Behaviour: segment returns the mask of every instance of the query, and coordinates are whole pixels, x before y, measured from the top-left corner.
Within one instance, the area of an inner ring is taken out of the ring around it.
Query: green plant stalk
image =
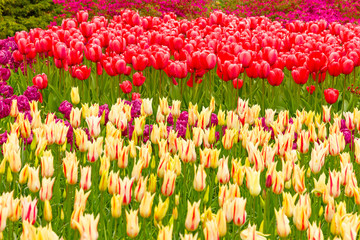
[[[249,78],[249,102],[251,105],[252,101],[252,96],[253,98],[252,93],[252,78]]]
[[[345,99],[346,85],[347,75],[345,75],[343,88],[342,99],[342,112],[346,111],[345,110]]]
[[[261,93],[262,97],[262,105],[261,110],[264,116],[265,112],[265,81],[263,77],[262,79],[262,95]]]

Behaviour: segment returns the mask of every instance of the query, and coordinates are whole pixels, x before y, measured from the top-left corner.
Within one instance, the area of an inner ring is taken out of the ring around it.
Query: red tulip
[[[133,82],[134,86],[142,86],[144,83],[146,78],[144,77],[142,72],[137,72],[133,74]]]
[[[231,80],[237,78],[239,76],[241,69],[241,65],[239,64],[229,64],[227,68],[227,73],[230,81]]]
[[[141,94],[139,93],[133,92],[132,95],[132,100],[141,99]]]
[[[85,46],[83,42],[82,42],[77,39],[72,39],[70,42],[70,48],[74,49],[72,50],[80,51],[82,53],[84,49],[84,45]]]
[[[344,59],[343,57],[340,61],[342,68],[342,73],[346,75],[350,74],[353,71],[354,67],[354,63],[351,59],[347,59],[346,56]]]
[[[241,64],[234,64],[229,61],[225,61],[225,63],[219,66],[221,67],[217,68],[217,73],[220,78],[224,81],[227,81],[232,80],[238,77],[241,71]]]
[[[184,40],[183,39],[179,37],[175,37],[173,40],[173,46],[174,50],[178,51],[183,48],[184,42]]]
[[[129,76],[131,74],[131,70],[132,70],[130,66],[126,66],[126,69],[124,75]]]
[[[99,62],[101,60],[102,54],[102,50],[100,46],[96,44],[91,43],[91,44],[86,45],[85,50],[85,55],[87,59],[93,62]]]
[[[27,51],[26,57],[29,59],[33,59],[35,58],[37,53],[35,47],[33,43],[31,43],[27,45],[28,50]]]
[[[328,65],[328,71],[330,75],[335,77],[339,76],[342,72],[341,66],[339,62],[334,60],[335,61],[330,62]]]
[[[87,38],[88,38],[93,34],[94,30],[94,25],[93,23],[83,22],[79,25],[79,29],[84,37]]]
[[[131,82],[127,80],[128,81],[125,81],[119,85],[122,91],[126,94],[130,93],[132,90],[132,86]]]
[[[251,78],[257,78],[258,76],[257,68],[259,68],[256,66],[260,64],[256,62],[254,62],[249,66],[251,67],[246,68],[246,75]]]
[[[66,61],[67,61],[69,66],[72,66],[81,64],[83,59],[83,55],[82,52],[75,49],[70,49],[70,52],[69,50],[68,55]]]
[[[145,55],[141,54],[140,54],[136,56],[134,56],[133,55],[132,60],[133,68],[137,71],[143,71],[147,66],[149,62],[149,60]]]
[[[286,67],[290,72],[293,68],[298,66],[298,60],[295,54],[292,54],[286,57],[286,64],[285,62]]]
[[[358,53],[354,51],[352,51],[348,53],[348,58],[352,60],[353,61],[355,66],[359,66],[360,64],[360,59]]]
[[[48,37],[44,37],[46,38],[36,39],[35,42],[35,48],[38,53],[40,53],[47,52],[51,50],[52,42],[52,40]]]
[[[68,30],[74,28],[78,27],[77,26],[77,21],[76,23],[75,19],[67,18],[68,19],[63,19],[62,24],[63,25],[61,25],[64,30]]]
[[[337,100],[339,95],[339,91],[337,89],[329,88],[325,90],[324,89],[324,94],[326,102],[330,104],[334,104]]]
[[[126,63],[124,59],[119,59],[115,61],[114,68],[116,70],[117,74],[124,74],[126,71]]]
[[[16,32],[14,37],[16,42],[18,43],[19,39],[23,38],[27,38],[28,37],[28,33],[25,31],[19,31],[21,32]]]
[[[243,80],[241,79],[234,79],[233,81],[233,85],[235,89],[239,89],[242,88],[243,84]]]
[[[20,62],[24,61],[23,60],[23,56],[20,52],[19,50],[15,50],[12,55],[15,61]]]
[[[48,83],[47,75],[44,72],[43,74],[39,74],[35,76],[32,80],[33,84],[39,88],[37,89],[45,89],[47,87]]]
[[[303,66],[304,67],[299,67],[294,69],[291,73],[293,78],[295,82],[295,83],[300,84],[305,84],[308,80],[309,76],[309,72],[307,68]]]
[[[276,61],[278,57],[278,53],[276,49],[273,49],[269,47],[265,47],[263,50],[263,59],[265,60],[271,65],[275,64]]]
[[[78,22],[80,23],[83,22],[87,22],[88,20],[88,11],[85,11],[81,10],[76,13]]]
[[[269,76],[270,70],[270,64],[268,62],[264,61],[261,62],[261,63],[256,66],[258,76],[260,77],[258,78],[267,78]]]
[[[203,66],[201,66],[205,69],[210,70],[214,68],[215,68],[216,64],[216,55],[213,53],[208,53],[204,52],[200,55],[201,59],[201,62]]]
[[[125,39],[121,37],[118,37],[109,41],[109,49],[110,51],[114,51],[115,53],[119,54],[124,52],[126,47],[126,41]]]
[[[27,48],[27,45],[30,44],[30,39],[28,38],[21,38],[17,41],[18,49],[20,52],[20,53],[24,55],[28,53],[30,50],[31,49]]]
[[[277,68],[276,68],[272,70],[271,70],[268,76],[268,81],[270,85],[274,86],[278,86],[282,83],[284,76],[284,74],[282,70]]]
[[[152,65],[153,67],[158,70],[161,70],[167,67],[168,63],[169,63],[170,55],[168,52],[162,51],[158,51],[151,57]],[[134,68],[135,70],[135,65]]]
[[[310,94],[311,96],[315,90],[315,86],[313,85],[309,86],[307,86],[306,89]]]
[[[68,49],[65,43],[61,42],[57,42],[53,47],[52,51],[54,55],[55,58],[61,60],[63,60],[67,58],[68,54]]]
[[[341,57],[339,53],[340,52],[333,51],[335,52],[331,52],[328,58],[329,63],[333,62],[334,61],[338,62],[339,61]]]
[[[91,68],[89,68],[85,65],[80,65],[82,66],[74,66],[70,69],[72,69],[72,76],[74,76],[78,79],[80,80],[84,80],[88,79],[91,73]]]
[[[250,67],[250,66],[252,62],[252,57],[250,52],[248,51],[244,51],[238,54],[238,59],[240,63],[241,63],[244,68],[246,68]]]
[[[310,72],[317,72],[321,71],[322,72],[326,71],[328,60],[325,54],[320,52],[321,51],[314,51],[309,54],[308,62],[307,60],[307,66]]]

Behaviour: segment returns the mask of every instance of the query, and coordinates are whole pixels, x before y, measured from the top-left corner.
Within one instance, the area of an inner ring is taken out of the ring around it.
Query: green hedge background
[[[0,40],[8,36],[14,36],[15,32],[23,30],[29,31],[32,28],[38,28],[36,27],[44,28],[49,25],[50,21],[54,21],[54,17],[60,14],[62,9],[62,5],[55,5],[52,0],[0,0]]]

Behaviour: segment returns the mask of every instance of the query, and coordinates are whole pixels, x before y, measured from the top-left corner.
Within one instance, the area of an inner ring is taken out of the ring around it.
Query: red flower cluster
[[[310,75],[318,82],[324,81],[327,73],[333,76],[351,73],[355,67],[360,65],[360,27],[352,24],[341,25],[335,22],[328,25],[325,21],[309,22],[295,21],[285,27],[264,17],[240,18],[217,11],[212,13],[210,18],[200,17],[191,21],[186,19],[177,20],[173,14],[165,14],[164,18],[152,17],[142,17],[135,11],[125,10],[110,20],[102,16],[94,16],[89,22],[87,12],[79,12],[76,18],[64,19],[61,26],[56,26],[47,30],[33,29],[16,33],[15,38],[19,48],[14,54],[15,59],[20,60],[24,57],[33,58],[38,54],[46,53],[54,59],[56,67],[68,70],[71,65],[71,75],[83,81],[89,77],[90,69],[84,66],[84,57],[96,65],[97,74],[102,74],[104,69],[109,76],[131,75],[131,67],[138,72],[133,78],[134,86],[141,86],[144,79],[141,72],[150,67],[164,72],[177,84],[177,79],[182,79],[190,75],[187,85],[191,87],[195,83],[201,83],[204,75],[216,67],[218,77],[225,81],[234,81],[245,71],[248,77],[267,79],[272,86],[279,86],[284,78],[283,68],[289,69],[296,84],[306,84]],[[239,88],[239,83],[233,86]]]

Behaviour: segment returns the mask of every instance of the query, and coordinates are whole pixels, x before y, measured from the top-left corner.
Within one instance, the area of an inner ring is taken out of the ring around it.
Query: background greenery
[[[62,7],[61,5],[55,5],[52,0],[0,0],[0,40],[8,36],[12,36],[18,31],[24,30],[28,31],[32,28],[46,28],[52,20],[54,22],[54,17],[61,13]]]

